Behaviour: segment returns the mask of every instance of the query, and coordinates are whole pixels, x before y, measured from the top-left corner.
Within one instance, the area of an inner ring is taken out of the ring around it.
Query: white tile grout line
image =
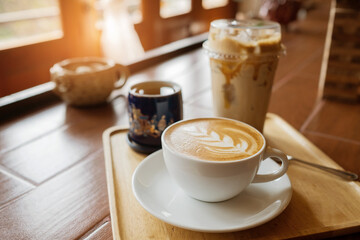
[[[332,135],[324,133],[312,131],[310,130],[305,130],[305,132],[315,136],[318,136],[323,138],[327,138],[335,140],[340,140],[347,143],[356,145],[360,145],[360,142],[358,141],[346,138]]]
[[[309,125],[311,121],[312,121],[316,114],[320,113],[319,112],[322,108],[324,104],[324,101],[321,101],[317,102],[314,108],[310,114],[302,125],[300,129],[301,134],[303,132],[304,132]]]
[[[96,224],[91,228],[85,234],[79,238],[79,240],[83,240],[90,239],[98,232],[103,228],[104,228],[106,224],[111,224],[110,220],[111,221],[109,216],[106,216],[106,217]]]
[[[32,180],[27,178],[12,170],[2,165],[0,165],[0,172],[8,176],[28,185],[32,187],[35,187],[39,184],[37,184],[33,181]]]

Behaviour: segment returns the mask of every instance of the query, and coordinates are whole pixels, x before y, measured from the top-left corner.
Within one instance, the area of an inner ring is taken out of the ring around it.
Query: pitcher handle
[[[118,89],[122,88],[125,84],[127,80],[130,75],[130,71],[129,70],[126,66],[116,63],[116,71],[118,80],[115,83],[115,88]]]

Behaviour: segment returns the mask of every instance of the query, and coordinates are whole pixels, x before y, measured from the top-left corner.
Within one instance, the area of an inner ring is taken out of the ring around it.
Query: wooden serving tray
[[[131,183],[133,172],[137,166],[147,155],[134,152],[127,144],[126,140],[127,128],[113,127],[106,130],[103,135],[103,139],[112,227],[114,239],[130,240],[135,239],[260,239],[280,239],[300,237],[322,238],[352,233],[360,231],[360,182],[348,182],[334,176],[295,162],[291,163],[287,174],[291,181],[293,189],[293,195],[290,203],[283,213],[274,219],[258,227],[238,232],[217,234],[196,232],[175,227],[159,220],[143,209],[133,195]],[[286,153],[308,161],[340,169],[342,168],[327,156],[296,130],[275,114],[268,114],[265,125],[264,134],[270,146],[280,149]]]

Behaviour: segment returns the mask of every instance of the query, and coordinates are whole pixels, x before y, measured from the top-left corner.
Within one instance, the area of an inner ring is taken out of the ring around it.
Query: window
[[[209,9],[221,7],[226,6],[228,4],[228,0],[202,0],[202,5],[204,9]]]
[[[16,14],[9,17],[1,18],[3,23],[16,23],[20,17],[32,23],[40,21],[44,27],[42,31],[36,31],[39,27],[35,27],[35,31],[29,31],[27,35],[25,30],[20,30],[21,39],[16,45],[8,39],[14,38],[18,39],[18,35],[14,35],[10,36],[9,31],[5,35],[5,30],[1,30],[1,35],[3,46],[12,44],[11,48],[8,48],[0,50],[0,98],[7,95],[50,81],[49,69],[55,63],[67,58],[73,57],[92,56],[100,56],[101,52],[100,47],[100,33],[95,27],[97,19],[97,12],[94,7],[94,0],[73,1],[55,0],[0,0],[0,6],[2,13],[6,12],[11,13],[22,11],[29,13],[26,17],[21,14]],[[5,3],[15,4],[5,8]],[[54,9],[45,13],[43,9]],[[42,20],[48,19],[48,26]],[[36,3],[34,8],[30,3]],[[41,11],[44,14],[40,17]]]
[[[138,23],[142,21],[142,9],[141,0],[130,0],[132,1],[127,1],[127,10],[129,14],[131,19],[132,19],[133,23]]]
[[[102,56],[100,41],[101,33],[97,27],[101,13],[96,7],[100,0],[0,0],[0,98],[7,95],[50,81],[49,69],[53,64],[67,58],[87,56]],[[135,29],[138,34],[144,50],[149,50],[171,42],[195,35],[208,31],[209,25],[212,20],[219,18],[228,18],[235,17],[238,2],[225,0],[124,0]],[[22,30],[16,30],[15,25],[21,26]]]
[[[135,27],[144,49],[149,50],[177,40],[196,35],[208,31],[210,22],[215,19],[222,18],[231,18],[235,17],[237,9],[237,1],[221,0],[141,0],[141,6],[143,18],[141,22],[136,22]],[[159,12],[155,10],[159,8]]]
[[[37,42],[50,40],[52,39],[61,38],[63,34],[61,25],[60,12],[57,0],[40,0],[36,1],[20,0],[15,1],[7,0],[0,1],[0,50],[29,44]]]
[[[170,17],[179,15],[187,13],[191,11],[191,0],[160,0],[160,16],[164,18],[168,18]]]

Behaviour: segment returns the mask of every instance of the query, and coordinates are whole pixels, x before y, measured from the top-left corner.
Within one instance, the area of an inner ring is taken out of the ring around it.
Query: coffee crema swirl
[[[167,131],[164,137],[167,144],[174,150],[180,153],[203,160],[218,161],[230,161],[243,159],[251,156],[260,151],[264,144],[263,137],[256,131],[243,123],[230,120],[209,118],[210,119],[196,119],[190,120],[173,125]]]

